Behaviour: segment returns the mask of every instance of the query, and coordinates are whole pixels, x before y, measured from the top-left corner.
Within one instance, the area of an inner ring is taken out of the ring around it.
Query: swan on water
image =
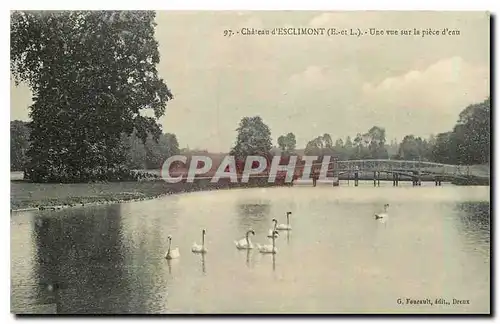
[[[269,230],[269,234],[266,236],[269,238],[273,237],[274,234],[274,237],[278,237],[277,231],[276,233],[278,221],[274,218],[273,217],[272,221],[274,224],[274,228]]]
[[[165,255],[165,258],[169,260],[172,259],[178,258],[180,255],[179,250],[178,248],[172,249],[171,248],[172,237],[170,234],[168,237],[169,242],[168,249]]]
[[[195,242],[194,244],[193,242],[192,251],[194,253],[207,253],[207,250],[205,246],[205,239],[206,231],[204,228],[202,231],[202,243],[203,244],[199,245]]]
[[[275,245],[275,241],[277,236],[279,235],[277,231],[274,231],[274,235],[271,236],[272,240],[272,244],[268,245],[263,245],[257,244],[257,248],[258,248],[260,253],[270,253],[275,254],[277,253],[277,249]]]
[[[387,208],[388,210],[389,204],[385,204],[384,207],[384,212],[382,213],[375,214],[375,219],[384,219],[388,217]]]
[[[290,230],[292,229],[290,225],[289,216],[293,213],[291,212],[287,212],[286,216],[287,218],[287,223],[285,224],[281,224],[276,227],[277,230]]]
[[[237,248],[240,249],[253,249],[253,245],[249,238],[249,236],[250,234],[255,235],[255,232],[251,229],[247,231],[246,234],[245,238],[239,240],[234,242]]]

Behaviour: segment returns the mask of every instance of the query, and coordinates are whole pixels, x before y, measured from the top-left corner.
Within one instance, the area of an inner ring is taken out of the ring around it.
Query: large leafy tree
[[[28,123],[19,120],[15,120],[10,122],[10,137],[11,135],[10,144],[11,144],[10,151],[11,159],[10,163],[10,167],[11,171],[23,171],[26,164],[26,152],[29,146],[29,132]]]
[[[433,141],[435,143],[432,149],[432,159],[438,162],[453,164],[488,164],[490,161],[490,139],[491,135],[490,114],[490,97],[483,102],[467,106],[460,114],[456,125],[451,132],[439,134]]]
[[[272,147],[271,132],[269,127],[265,124],[260,116],[255,116],[253,117],[246,117],[242,118],[237,129],[237,133],[238,133],[235,145],[231,150],[230,154],[239,159],[243,159],[250,155],[256,155],[269,156]]]
[[[30,116],[32,120],[30,139],[31,145],[27,153],[30,161],[25,174],[31,180],[41,182],[68,182],[107,179],[123,174],[125,157],[121,139],[122,134],[130,134],[135,130],[144,143],[150,133],[156,140],[162,132],[156,120],[164,114],[167,101],[173,98],[172,93],[158,75],[156,66],[159,62],[158,44],[154,37],[155,13],[148,11],[66,11],[62,12],[13,12],[11,18],[11,70],[16,82],[25,82],[31,88],[34,103],[31,107]],[[145,108],[154,111],[154,117],[146,117],[141,113]]]
[[[490,157],[490,139],[491,135],[490,128],[490,97],[481,103],[471,105],[467,107],[460,113],[458,122],[453,131],[457,142],[457,156],[459,156],[458,164],[476,164],[489,163]]]

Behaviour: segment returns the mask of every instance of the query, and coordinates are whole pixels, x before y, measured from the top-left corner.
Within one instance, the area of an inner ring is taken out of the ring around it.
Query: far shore
[[[204,191],[237,188],[281,186],[291,186],[282,182],[274,183],[268,183],[266,178],[250,178],[249,183],[232,183],[227,179],[222,179],[216,183],[211,183],[209,179],[197,179],[193,182],[169,183],[162,180],[136,181],[90,183],[71,183],[67,184],[51,183],[33,183],[21,180],[11,180],[11,212],[29,210],[58,209],[90,205],[116,203],[131,201],[136,201],[156,198],[166,195],[199,191]]]
[[[70,183],[66,184],[52,183],[33,183],[22,180],[22,172],[11,172],[11,212],[29,210],[59,209],[73,207],[100,204],[104,204],[151,199],[166,195],[191,192],[238,188],[259,187],[291,186],[292,184],[280,180],[270,184],[266,178],[250,178],[249,183],[231,183],[228,178],[221,178],[217,183],[213,183],[204,175],[202,179],[197,179],[193,182],[168,183],[160,179],[151,179],[140,181],[106,182],[92,183]],[[460,179],[451,182],[457,185],[489,185],[489,178],[482,177],[477,179],[475,177],[470,179]],[[373,180],[373,175],[366,173],[360,175],[359,180]],[[423,176],[421,181],[435,181],[433,176]],[[382,175],[380,181],[390,181],[390,176]],[[339,180],[348,180],[347,175],[340,175]],[[401,177],[400,181],[409,181],[410,177]]]

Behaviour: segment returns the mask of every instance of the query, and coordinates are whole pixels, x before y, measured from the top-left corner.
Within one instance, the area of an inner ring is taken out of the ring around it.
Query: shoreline
[[[292,185],[282,182],[268,183],[267,179],[257,178],[250,178],[249,183],[232,183],[223,179],[216,183],[211,183],[209,179],[198,179],[191,183],[185,182],[172,184],[161,180],[96,183],[62,184],[44,184],[21,181],[11,181],[11,214],[25,211],[42,210],[59,210],[69,208],[142,201],[158,198],[169,195],[202,191],[222,190],[242,188],[288,187]]]
[[[207,178],[196,179],[192,182],[168,183],[162,180],[131,181],[94,183],[60,184],[41,184],[18,180],[11,181],[11,214],[28,211],[41,210],[59,210],[69,208],[142,201],[159,198],[168,195],[201,191],[222,190],[244,188],[291,187],[294,183],[285,183],[284,180],[271,183],[267,182],[267,178],[250,178],[247,183],[233,183],[228,179],[220,179],[217,183],[213,183]],[[489,182],[482,184],[452,183],[457,186],[470,185],[489,185]],[[365,179],[361,176],[359,181],[373,180],[373,178]],[[348,179],[341,176],[339,180],[344,181]],[[389,180],[380,179],[385,182]],[[410,181],[405,179],[399,181]]]

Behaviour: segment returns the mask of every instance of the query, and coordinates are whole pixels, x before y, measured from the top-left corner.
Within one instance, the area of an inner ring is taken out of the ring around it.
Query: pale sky
[[[161,59],[158,70],[176,98],[168,103],[165,116],[160,119],[164,132],[176,133],[181,147],[204,149],[215,152],[227,152],[235,141],[237,124],[242,117],[260,115],[271,129],[274,145],[279,136],[291,132],[295,133],[298,147],[304,147],[308,141],[324,133],[330,133],[334,140],[365,132],[374,125],[385,127],[388,141],[410,134],[425,137],[452,129],[458,118],[458,114],[469,104],[483,101],[489,95],[490,81],[489,15],[483,12],[304,12],[281,11],[264,12],[158,12],[156,37],[159,42]],[[367,29],[441,29],[459,30],[461,35],[433,36],[297,36],[222,36],[225,29],[239,30],[243,27],[265,29],[277,27],[311,27]],[[27,120],[31,96],[29,89],[24,86],[16,87],[11,83],[11,120],[18,119]]]

